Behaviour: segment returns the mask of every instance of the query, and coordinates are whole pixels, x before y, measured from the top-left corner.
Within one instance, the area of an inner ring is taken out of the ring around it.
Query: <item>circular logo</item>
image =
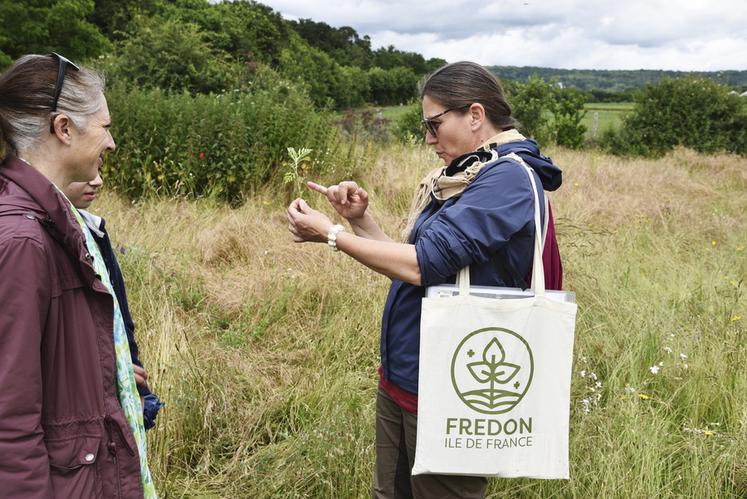
[[[532,353],[528,343],[518,334],[505,328],[483,328],[470,333],[460,342],[453,355],[451,367],[451,376],[454,389],[461,400],[471,409],[484,414],[501,414],[512,410],[522,399],[529,389],[532,380],[534,363]]]

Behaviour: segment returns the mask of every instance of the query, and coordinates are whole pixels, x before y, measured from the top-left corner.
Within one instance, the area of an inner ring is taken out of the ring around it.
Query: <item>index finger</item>
[[[308,187],[313,190],[324,195],[326,195],[328,190],[328,188],[326,187],[311,181],[308,181],[307,184]]]

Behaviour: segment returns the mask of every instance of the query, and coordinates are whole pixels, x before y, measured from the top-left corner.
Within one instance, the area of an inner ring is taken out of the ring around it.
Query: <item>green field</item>
[[[369,498],[374,462],[374,401],[376,392],[380,319],[389,281],[323,244],[294,244],[288,234],[282,185],[258,192],[241,208],[233,209],[210,200],[158,199],[132,203],[109,193],[93,209],[106,217],[115,244],[122,247],[121,261],[144,361],[154,390],[167,403],[149,437],[149,453],[161,497],[312,498]],[[744,160],[734,156],[703,156],[681,149],[659,160],[624,159],[599,153],[546,150],[564,170],[564,185],[552,198],[567,288],[576,292],[579,305],[572,384],[570,459],[572,480],[491,479],[490,497],[619,498],[739,498],[747,496],[747,277]],[[388,145],[368,148],[366,161],[353,175],[371,194],[373,214],[395,239],[421,175],[437,163],[429,148]],[[328,211],[325,202],[309,192],[309,202]],[[332,174],[320,182],[341,181]]]
[[[634,103],[630,102],[621,102],[619,103],[587,103],[584,107],[586,114],[582,122],[587,127],[587,137],[592,138],[599,135],[606,129],[619,127],[626,112],[632,111]],[[597,115],[597,128],[596,135],[594,132],[595,112]]]

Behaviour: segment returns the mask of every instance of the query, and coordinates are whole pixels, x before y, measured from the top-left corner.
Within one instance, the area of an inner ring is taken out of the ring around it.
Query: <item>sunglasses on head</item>
[[[79,67],[68,59],[61,55],[56,53],[53,53],[49,56],[55,58],[59,61],[58,67],[58,71],[51,109],[52,109],[52,116],[50,126],[50,133],[54,133],[54,120],[59,98],[61,93],[64,82],[66,71],[68,67],[76,71],[80,71]]]
[[[423,119],[422,122],[427,132],[431,134],[435,139],[437,136],[438,128],[441,123],[434,121],[438,118],[452,111],[456,110],[460,110],[469,108],[472,105],[470,104],[462,106],[453,108],[446,109],[442,112],[430,117]]]

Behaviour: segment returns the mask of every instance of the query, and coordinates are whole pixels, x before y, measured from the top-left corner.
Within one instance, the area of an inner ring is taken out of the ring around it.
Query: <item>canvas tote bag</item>
[[[458,294],[454,296],[437,296],[423,299],[422,306],[416,455],[412,474],[440,474],[561,479],[569,478],[568,454],[570,387],[575,321],[577,305],[546,293],[542,260],[541,231],[537,229],[534,248],[531,295],[500,299],[470,295],[469,267],[462,269],[457,277]],[[534,192],[535,227],[542,228],[536,182],[527,165],[516,155],[512,157],[529,176]]]

